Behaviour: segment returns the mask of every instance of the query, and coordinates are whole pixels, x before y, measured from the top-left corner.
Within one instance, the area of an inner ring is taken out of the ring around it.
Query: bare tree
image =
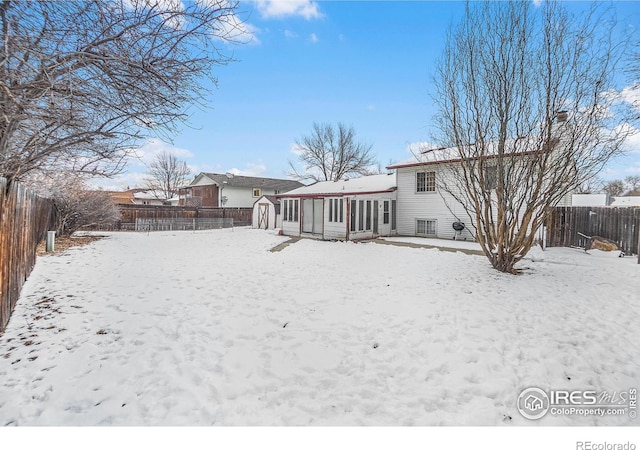
[[[179,160],[176,156],[165,151],[163,151],[155,157],[153,161],[148,167],[148,173],[146,181],[147,188],[152,191],[156,197],[161,200],[166,200],[174,197],[178,193],[178,189],[186,184],[191,173],[190,169],[184,161]]]
[[[56,222],[56,230],[59,235],[70,235],[83,227],[101,225],[111,225],[120,219],[120,213],[115,203],[106,191],[91,189],[86,182],[87,176],[72,172],[49,173],[39,172],[31,172],[24,180],[25,184],[38,194],[52,199],[54,203]]]
[[[211,71],[214,65],[226,63],[230,60],[219,52],[219,43],[234,38],[243,27],[235,15],[236,3],[226,0],[211,0],[188,2],[172,0],[87,0],[82,2],[50,1],[1,1],[0,9],[0,175],[10,179],[20,179],[33,170],[70,170],[91,174],[112,175],[122,170],[126,156],[141,138],[156,135],[169,136],[188,115],[186,108],[201,101],[206,90],[200,82],[203,76],[216,83]]]
[[[316,181],[339,180],[346,176],[357,176],[370,174],[375,163],[375,157],[371,152],[372,146],[357,142],[355,138],[355,131],[353,127],[348,127],[342,123],[338,123],[337,129],[330,124],[322,124],[314,123],[311,134],[296,141],[297,150],[299,161],[303,167],[302,172],[290,161],[290,171],[289,175],[298,180],[311,180]]]
[[[450,170],[440,177],[441,189],[466,210],[472,222],[477,240],[494,268],[502,272],[519,273],[514,267],[529,251],[545,221],[549,208],[559,203],[581,184],[595,177],[612,156],[618,153],[628,127],[620,127],[613,111],[617,100],[609,94],[613,89],[613,75],[623,48],[610,40],[613,33],[599,33],[598,29],[614,26],[608,11],[592,10],[581,17],[572,17],[558,2],[546,2],[536,8],[530,1],[468,3],[463,22],[449,33],[444,54],[438,64],[436,75],[438,143],[449,149]]]
[[[627,187],[628,187],[629,192],[630,193],[626,195],[638,195],[638,191],[640,190],[640,175],[632,175],[625,177],[624,182],[625,182]]]
[[[602,189],[603,191],[611,196],[620,196],[626,191],[625,184],[622,180],[613,180],[606,183],[605,184]]]
[[[604,182],[599,178],[591,178],[591,179],[583,181],[580,185],[576,187],[575,192],[577,194],[594,194],[602,191],[604,187]]]

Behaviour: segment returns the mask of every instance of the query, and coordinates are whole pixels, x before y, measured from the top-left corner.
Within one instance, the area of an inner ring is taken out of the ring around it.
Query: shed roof
[[[390,192],[396,190],[396,179],[395,174],[381,174],[343,180],[333,181],[321,181],[308,186],[301,187],[281,195],[286,197],[295,196],[318,195],[341,195],[354,194],[375,193]]]

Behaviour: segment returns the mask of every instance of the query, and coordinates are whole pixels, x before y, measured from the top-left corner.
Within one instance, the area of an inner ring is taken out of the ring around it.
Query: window
[[[366,230],[371,230],[371,217],[372,213],[371,202],[372,201],[368,200],[366,202]]]
[[[298,206],[299,200],[288,199],[283,201],[283,220],[291,222],[298,222]]]
[[[359,213],[358,218],[359,216],[358,230],[363,232],[364,228],[364,200],[360,200],[359,203]]]
[[[389,213],[390,215],[389,208],[389,201],[384,201],[383,204],[383,224],[389,224],[390,220],[390,218]]]
[[[484,169],[484,186],[485,190],[492,190],[497,188],[497,166],[486,166]]]
[[[416,235],[421,235],[436,236],[436,220],[416,219]]]
[[[416,192],[435,192],[436,178],[436,174],[433,170],[429,172],[416,172]]]
[[[261,195],[261,189],[259,188],[254,188],[253,191],[253,197],[260,197]]]
[[[329,222],[338,222],[342,223],[344,220],[343,203],[343,199],[329,199]]]
[[[356,214],[357,204],[356,200],[351,200],[350,213],[350,231],[355,232],[356,230]]]
[[[333,218],[333,199],[329,199],[329,222],[333,222],[334,221]]]

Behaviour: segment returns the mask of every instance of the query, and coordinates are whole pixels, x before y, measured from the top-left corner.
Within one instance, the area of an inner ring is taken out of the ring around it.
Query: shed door
[[[258,207],[258,228],[263,229],[268,229],[269,225],[269,204],[264,203],[266,204],[259,204]]]

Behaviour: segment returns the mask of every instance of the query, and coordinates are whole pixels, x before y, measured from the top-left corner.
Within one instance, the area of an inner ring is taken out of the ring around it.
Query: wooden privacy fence
[[[116,225],[116,229],[129,230],[136,230],[135,224],[140,223],[140,219],[157,223],[165,219],[171,219],[177,222],[183,220],[200,222],[203,219],[233,219],[233,226],[242,226],[251,225],[252,221],[252,208],[205,208],[173,206],[139,205],[134,205],[118,204],[121,216],[120,223]]]
[[[638,254],[640,223],[640,208],[585,207],[557,207],[552,209],[547,221],[547,246],[562,246],[569,247],[574,246],[585,247],[588,243],[589,239],[580,235],[604,237],[617,243],[621,250],[628,254]]]
[[[37,245],[46,237],[46,232],[54,227],[54,210],[52,201],[38,196],[18,183],[12,183],[8,185],[6,179],[0,177],[0,333],[4,330],[17,301],[22,287],[35,263]]]

